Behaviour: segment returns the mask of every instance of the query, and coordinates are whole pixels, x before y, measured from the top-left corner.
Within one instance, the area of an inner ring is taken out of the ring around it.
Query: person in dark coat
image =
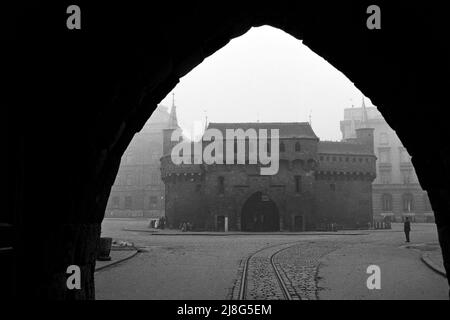
[[[406,217],[405,219],[404,226],[404,230],[406,238],[406,242],[410,243],[410,234],[411,228],[410,224],[409,217]]]

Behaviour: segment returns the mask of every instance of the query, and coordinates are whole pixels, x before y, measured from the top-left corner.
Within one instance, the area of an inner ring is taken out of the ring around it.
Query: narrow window
[[[117,208],[118,208],[120,204],[120,200],[119,196],[114,196],[112,199],[112,207]]]
[[[295,176],[295,187],[296,193],[300,193],[302,192],[301,177],[302,176]]]
[[[391,212],[392,210],[392,195],[390,194],[383,194],[382,197],[382,207],[384,212]]]
[[[285,146],[283,142],[281,142],[280,145],[280,152],[285,152]]]
[[[132,207],[132,197],[130,196],[125,196],[125,209],[131,209]]]
[[[413,211],[413,198],[412,194],[404,194],[403,197],[403,211],[407,213],[409,213]]]
[[[300,152],[301,150],[301,146],[299,142],[296,142],[295,147],[295,152]]]

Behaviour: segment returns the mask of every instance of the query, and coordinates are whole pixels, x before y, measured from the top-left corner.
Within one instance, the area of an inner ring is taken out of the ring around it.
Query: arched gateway
[[[274,201],[273,201],[266,195],[260,192],[256,192],[247,199],[243,206],[241,213],[241,231],[262,232],[280,231],[279,215],[278,209]]]

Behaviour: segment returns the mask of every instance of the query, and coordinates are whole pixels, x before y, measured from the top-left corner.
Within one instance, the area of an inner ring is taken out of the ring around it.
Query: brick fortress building
[[[161,159],[161,176],[165,185],[165,213],[169,227],[178,228],[181,222],[190,222],[196,230],[237,231],[298,231],[323,229],[333,223],[346,228],[367,227],[372,220],[372,183],[376,176],[376,159],[374,151],[373,128],[361,128],[356,130],[356,137],[345,142],[320,141],[309,123],[209,123],[207,129],[215,128],[221,131],[225,139],[225,129],[279,129],[279,170],[276,175],[268,176],[260,175],[259,164],[211,164],[187,164],[175,165],[170,156],[172,149],[176,143],[171,141],[172,132],[178,128],[175,107],[171,112],[168,128],[164,130],[163,155]],[[204,149],[206,142],[191,142],[191,148],[196,143],[200,143]],[[245,146],[247,157],[249,145],[248,139]],[[224,140],[224,154],[226,144]]]

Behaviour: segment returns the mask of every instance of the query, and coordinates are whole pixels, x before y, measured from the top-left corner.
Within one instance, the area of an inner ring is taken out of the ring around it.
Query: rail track
[[[249,277],[249,269],[250,261],[258,254],[265,250],[271,249],[282,246],[279,250],[277,250],[271,254],[269,258],[271,267],[274,275],[285,300],[292,300],[292,297],[281,275],[280,270],[281,267],[276,263],[275,259],[277,255],[283,251],[288,249],[294,246],[299,243],[298,241],[292,242],[274,245],[265,247],[258,250],[254,252],[245,259],[241,279],[239,291],[239,300],[247,300],[247,293]]]

